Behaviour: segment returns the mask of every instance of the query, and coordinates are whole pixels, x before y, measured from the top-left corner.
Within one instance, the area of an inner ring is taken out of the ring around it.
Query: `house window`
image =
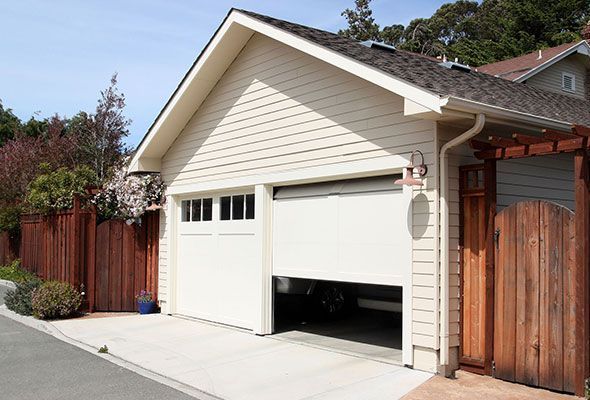
[[[225,196],[220,198],[220,220],[235,220],[254,219],[255,215],[254,209],[255,207],[255,200],[254,194],[248,194],[244,195],[240,194],[241,195]]]
[[[562,90],[569,92],[575,92],[575,75],[567,73],[563,72],[565,73],[562,73]]]
[[[184,222],[190,221],[191,211],[191,200],[183,200],[181,203],[181,221]]]
[[[193,221],[191,222],[208,221],[212,221],[212,198],[206,198],[202,199],[183,200],[181,203],[181,221],[186,222]]]

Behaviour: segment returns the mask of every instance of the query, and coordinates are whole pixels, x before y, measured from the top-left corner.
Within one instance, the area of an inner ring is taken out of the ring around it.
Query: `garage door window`
[[[191,221],[193,222],[208,221],[212,221],[212,198],[206,198],[202,199],[183,200],[181,203],[181,222],[187,222]]]
[[[220,220],[235,220],[254,219],[255,215],[254,211],[255,203],[255,198],[254,194],[248,194],[242,195],[225,196],[220,198]]]

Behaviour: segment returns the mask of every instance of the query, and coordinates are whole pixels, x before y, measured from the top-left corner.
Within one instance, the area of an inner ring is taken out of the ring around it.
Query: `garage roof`
[[[512,82],[472,70],[468,72],[441,67],[439,60],[402,50],[390,51],[376,47],[368,47],[353,39],[342,37],[336,34],[243,10],[238,11],[327,48],[393,75],[437,94],[442,97],[451,96],[561,121],[586,125],[590,125],[590,102]]]

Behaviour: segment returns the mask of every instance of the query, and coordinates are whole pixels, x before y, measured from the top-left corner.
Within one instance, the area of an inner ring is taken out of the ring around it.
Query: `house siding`
[[[250,176],[264,176],[268,174],[363,160],[373,160],[401,154],[407,156],[414,150],[422,150],[429,168],[424,187],[414,189],[413,220],[413,345],[432,353],[436,343],[434,305],[435,291],[434,262],[434,220],[433,215],[435,194],[434,167],[434,122],[403,116],[403,98],[326,63],[256,33],[234,61],[163,157],[161,172],[166,185],[171,188]],[[160,263],[160,289],[164,312],[169,312],[168,263],[170,232],[166,220],[172,214],[169,209],[162,213]],[[419,356],[414,365],[423,369],[436,370],[431,356]]]
[[[536,74],[526,81],[527,84],[542,89],[563,94],[574,96],[580,98],[586,98],[586,87],[587,71],[579,55],[571,55]],[[564,91],[561,86],[563,72],[571,74],[575,76],[575,93]]]

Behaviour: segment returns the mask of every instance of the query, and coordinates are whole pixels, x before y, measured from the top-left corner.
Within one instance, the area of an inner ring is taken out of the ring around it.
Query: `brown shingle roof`
[[[565,95],[546,91],[523,84],[513,82],[475,71],[465,72],[442,67],[439,62],[417,54],[400,50],[392,51],[370,48],[357,41],[332,33],[243,10],[236,10],[258,20],[293,34],[345,56],[370,66],[443,97],[451,96],[488,105],[569,123],[581,124],[590,126],[590,102]]]
[[[534,52],[518,57],[477,67],[477,71],[514,81],[524,75],[533,69],[542,65],[564,52],[580,44],[580,42],[573,42],[554,47],[541,50],[541,58],[539,58],[539,51]]]

